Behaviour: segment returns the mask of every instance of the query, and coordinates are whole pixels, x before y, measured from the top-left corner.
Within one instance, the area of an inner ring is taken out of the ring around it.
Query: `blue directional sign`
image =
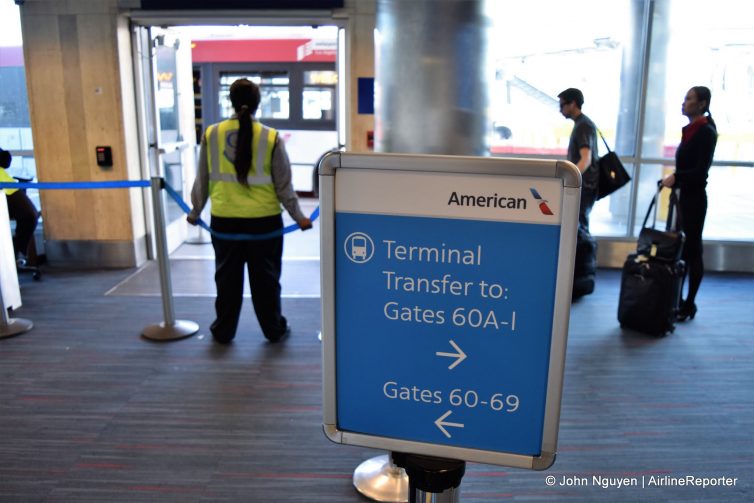
[[[572,274],[573,250],[564,244],[563,209],[576,220],[573,193],[564,198],[562,179],[555,177],[506,177],[484,173],[342,170],[335,175],[331,247],[332,299],[325,302],[327,312],[332,304],[333,319],[324,325],[323,338],[333,364],[334,386],[326,378],[326,405],[332,403],[331,430],[344,433],[351,443],[400,450],[401,442],[408,442],[403,450],[490,462],[489,452],[502,453],[498,463],[518,457],[540,457],[554,440],[545,438],[558,416],[564,339],[556,345],[558,362],[553,366],[553,334],[565,338],[566,328],[554,326],[562,320],[563,275]],[[571,252],[567,259],[561,256],[564,248]],[[476,459],[474,452],[486,453]]]
[[[543,422],[559,237],[559,226],[345,213],[336,213],[336,242],[348,245],[336,260],[336,319],[338,427],[345,430],[444,444],[539,455]],[[360,257],[356,235],[376,244],[370,260],[354,260],[353,255]]]

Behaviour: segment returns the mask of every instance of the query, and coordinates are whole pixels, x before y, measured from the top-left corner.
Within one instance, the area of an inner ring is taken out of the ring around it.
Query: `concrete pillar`
[[[71,0],[64,2],[52,0],[26,0],[20,8],[23,35],[25,67],[36,165],[39,181],[98,181],[142,178],[139,163],[129,28],[127,20],[118,14],[117,0]],[[54,265],[81,267],[132,267],[146,260],[145,230],[141,189],[116,189],[112,190],[56,190],[40,191],[45,235],[45,249],[48,261]],[[113,167],[101,168],[96,164],[95,149],[97,145],[110,145],[113,153]]]
[[[486,23],[483,13],[483,0],[377,0],[375,109],[375,150],[382,152],[481,155],[487,154],[487,91],[486,78],[487,46]]]
[[[374,130],[374,116],[370,114],[358,113],[358,102],[359,98],[358,83],[360,78],[373,78],[375,74],[374,63],[374,37],[376,4],[375,0],[347,0],[346,4],[348,8],[346,14],[348,21],[346,33],[347,39],[346,54],[341,56],[346,58],[346,72],[348,80],[346,93],[348,101],[348,114],[344,125],[349,133],[346,147],[349,152],[368,152],[372,150],[368,143],[368,133]]]

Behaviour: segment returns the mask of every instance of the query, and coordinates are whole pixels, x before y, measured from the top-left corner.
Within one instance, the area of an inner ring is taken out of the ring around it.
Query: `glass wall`
[[[0,16],[3,20],[3,27],[0,31],[0,147],[11,152],[14,158],[8,172],[13,176],[22,179],[36,179],[36,168],[33,152],[33,146],[29,113],[23,55],[19,8],[11,2],[1,2],[0,7]],[[38,190],[30,189],[26,192],[39,209],[40,205]]]
[[[698,85],[708,86],[712,93],[710,108],[719,133],[715,156],[715,164],[710,171],[707,190],[709,208],[704,231],[704,239],[751,241],[754,237],[754,203],[751,197],[754,185],[754,169],[750,166],[754,160],[754,3],[738,0],[719,0],[712,8],[709,2],[701,0],[663,0],[654,3],[647,99],[649,105],[645,115],[642,151],[643,160],[638,205],[642,209],[648,202],[653,182],[674,169],[674,154],[681,137],[681,129],[689,122],[681,113],[681,105],[688,88]],[[634,229],[641,225],[641,220],[636,219]]]
[[[624,59],[641,56],[632,50],[638,37],[630,24],[631,0],[600,1],[584,0],[573,2],[553,2],[545,0],[532,0],[525,2],[488,2],[493,23],[490,51],[495,71],[490,92],[490,111],[494,127],[489,147],[493,153],[565,155],[572,126],[559,112],[557,93],[572,86],[581,89],[585,96],[584,112],[596,122],[610,143],[614,143],[621,108],[622,74]],[[626,75],[634,86],[640,77],[634,72]]]
[[[527,2],[488,2],[489,13],[493,21],[491,52],[495,73],[490,94],[490,110],[493,124],[490,145],[491,155],[546,155],[565,158],[573,122],[560,115],[557,95],[566,88],[573,87],[581,89],[586,99],[582,111],[595,122],[611,148],[624,157],[634,157],[636,153],[635,137],[638,126],[638,105],[643,51],[645,7],[643,3],[630,0],[581,0],[555,3],[544,0],[535,0]],[[631,186],[598,202],[593,209],[591,229],[597,236],[625,236],[628,228]],[[633,163],[625,162],[626,167],[633,175]],[[600,145],[600,155],[606,152],[605,145]],[[522,23],[521,19],[537,20],[532,23]]]
[[[674,169],[674,154],[686,121],[679,111],[688,87],[706,84],[712,91],[712,110],[720,136],[708,187],[709,209],[704,237],[708,240],[754,240],[754,198],[750,198],[754,171],[754,3],[738,0],[720,0],[712,8],[707,0],[576,0],[572,2],[532,0],[525,2],[486,2],[491,23],[490,52],[494,74],[490,76],[490,154],[564,157],[573,123],[559,114],[557,94],[568,86],[581,89],[586,97],[583,110],[599,127],[611,148],[619,153],[634,179],[630,185],[595,204],[590,227],[596,236],[633,239],[660,177]],[[600,144],[600,156],[607,151]]]

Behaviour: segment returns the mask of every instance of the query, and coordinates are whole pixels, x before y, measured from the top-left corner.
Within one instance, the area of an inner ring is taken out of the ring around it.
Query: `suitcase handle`
[[[678,196],[676,191],[680,189],[671,189],[668,213],[665,230],[679,232],[683,230],[681,214],[679,204]],[[651,227],[655,228],[656,224],[657,210],[658,205],[657,201],[662,190],[661,181],[658,181],[658,188],[651,201],[642,224],[642,228],[646,228],[651,213],[654,207],[652,223]],[[673,218],[675,215],[675,226],[673,226]]]

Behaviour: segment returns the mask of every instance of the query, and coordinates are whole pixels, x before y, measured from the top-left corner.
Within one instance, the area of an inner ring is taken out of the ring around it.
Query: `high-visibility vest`
[[[17,183],[17,180],[7,173],[6,169],[0,168],[0,182]],[[6,188],[4,190],[7,196],[9,196],[14,193],[20,189]]]
[[[211,214],[220,217],[243,218],[256,218],[276,215],[282,212],[274,187],[271,174],[272,168],[272,154],[277,134],[276,130],[266,127],[256,121],[252,121],[252,165],[247,177],[248,187],[238,182],[233,161],[235,156],[239,125],[238,119],[229,119],[209,127],[205,134],[209,175],[209,195],[211,199]]]

